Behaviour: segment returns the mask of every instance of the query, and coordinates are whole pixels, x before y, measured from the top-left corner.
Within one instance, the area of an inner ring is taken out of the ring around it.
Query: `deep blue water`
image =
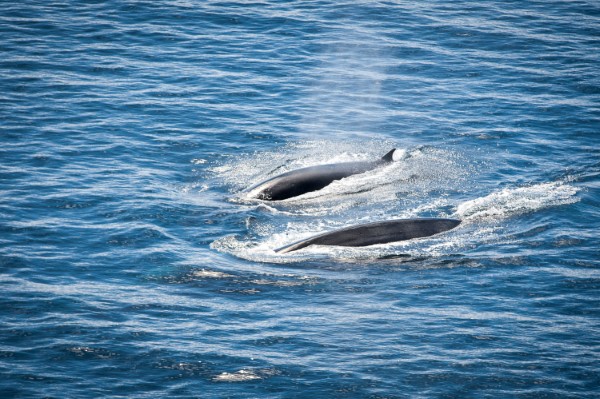
[[[2,2],[0,17],[0,397],[402,398],[456,397],[591,398],[600,394],[600,3],[593,1],[230,1],[178,1],[68,2]],[[272,249],[313,234],[352,224],[405,217],[456,217],[464,221],[456,230],[431,238],[358,249],[316,247],[280,256]],[[247,200],[244,190],[255,183],[288,170],[321,163],[378,158],[396,146],[405,156],[395,164],[337,182],[320,191],[276,204]]]

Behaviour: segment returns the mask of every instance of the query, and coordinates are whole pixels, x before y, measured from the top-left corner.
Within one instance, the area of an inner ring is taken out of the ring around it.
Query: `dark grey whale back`
[[[349,176],[366,172],[382,165],[393,161],[393,154],[396,149],[391,149],[387,154],[377,161],[365,162],[348,162],[344,163],[320,165],[303,168],[288,172],[277,176],[260,183],[250,188],[248,192],[258,191],[255,197],[262,200],[273,201],[283,200],[321,189],[335,181]]]
[[[444,219],[422,218],[420,219],[403,219],[372,223],[348,227],[308,238],[276,249],[277,253],[285,253],[297,250],[312,245],[327,245],[357,247],[394,242],[430,236],[453,229],[461,223],[458,219]]]

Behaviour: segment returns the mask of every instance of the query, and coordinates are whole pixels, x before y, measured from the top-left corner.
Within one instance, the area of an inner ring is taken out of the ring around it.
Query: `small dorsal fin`
[[[394,148],[382,157],[381,160],[385,162],[392,162],[393,160],[393,155],[396,150],[395,148]]]

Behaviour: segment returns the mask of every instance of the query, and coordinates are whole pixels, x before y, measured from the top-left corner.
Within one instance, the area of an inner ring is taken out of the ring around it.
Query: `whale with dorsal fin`
[[[419,218],[417,219],[401,219],[379,222],[357,225],[344,228],[321,234],[289,244],[275,250],[278,253],[286,253],[298,250],[313,245],[324,245],[339,246],[358,247],[395,242],[431,236],[453,229],[462,222],[455,219],[431,218]]]
[[[283,200],[321,189],[335,181],[353,175],[364,173],[371,170],[399,159],[400,155],[396,149],[393,149],[380,159],[375,161],[346,162],[342,163],[320,165],[303,168],[284,173],[257,184],[248,189],[248,197],[269,201],[276,201]]]

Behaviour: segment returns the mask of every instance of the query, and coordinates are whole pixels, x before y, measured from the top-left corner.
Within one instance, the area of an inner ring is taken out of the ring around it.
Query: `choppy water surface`
[[[178,1],[83,4],[27,1],[0,7],[0,286],[0,393],[2,397],[227,397],[232,398],[597,397],[600,391],[600,238],[600,5],[590,1],[333,2],[316,0],[292,2]],[[358,223],[413,217],[454,217],[464,221],[456,230],[429,238],[364,248],[314,247],[284,255],[272,250],[307,236]],[[273,204],[249,199],[245,191],[253,184],[292,169],[324,163],[377,159],[394,147],[404,152],[399,162],[333,183],[323,190]]]

